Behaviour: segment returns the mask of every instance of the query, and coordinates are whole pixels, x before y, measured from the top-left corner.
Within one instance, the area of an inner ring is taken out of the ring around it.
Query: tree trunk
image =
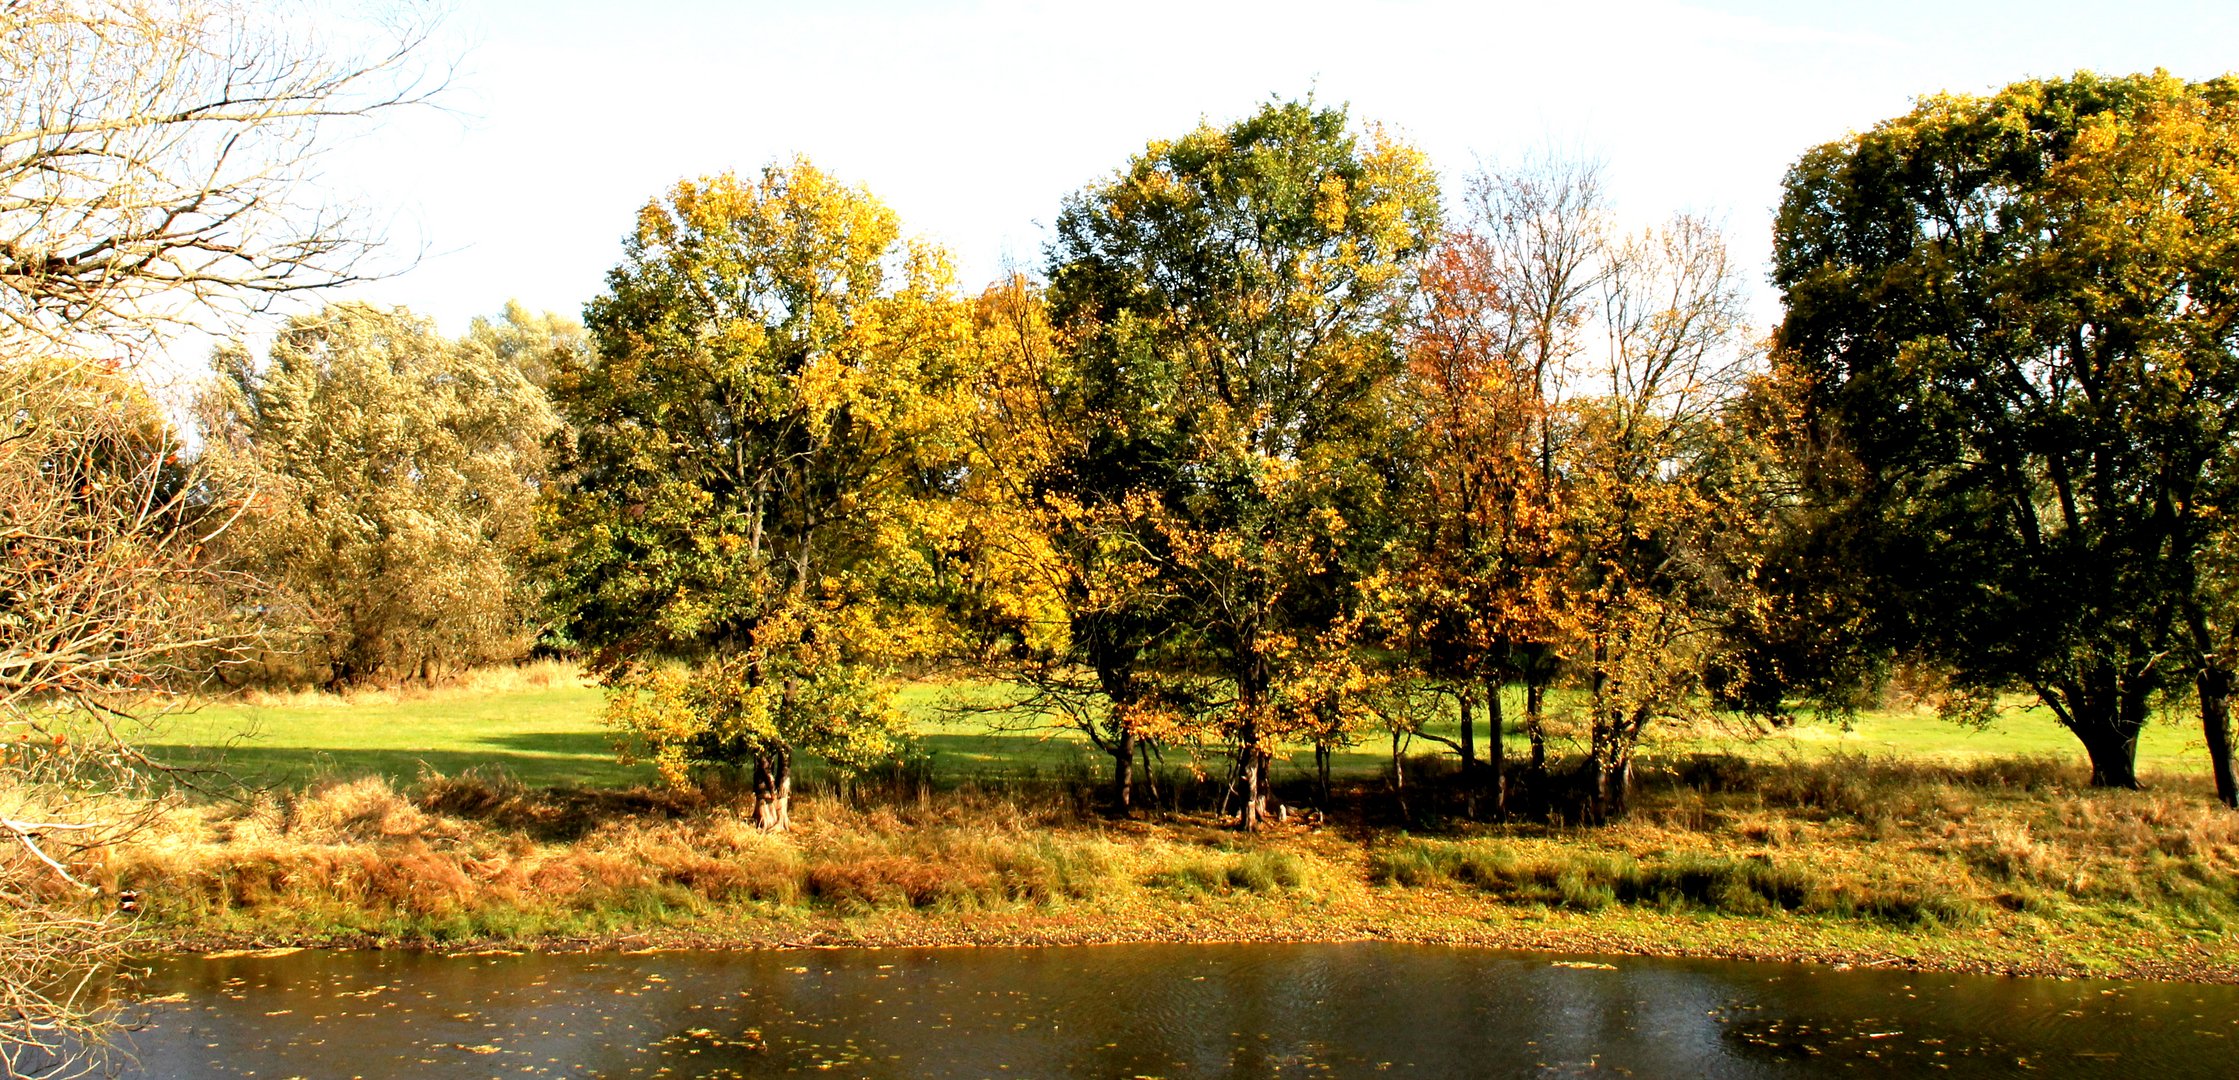
[[[1502,683],[1497,679],[1487,678],[1485,688],[1487,703],[1486,713],[1489,731],[1486,756],[1487,770],[1486,786],[1490,789],[1493,799],[1495,817],[1505,817],[1505,774],[1504,713],[1501,698]]]
[[[1457,692],[1460,718],[1459,749],[1461,760],[1461,774],[1465,788],[1474,780],[1475,766],[1473,700],[1466,688]]]
[[[1631,781],[1631,766],[1630,755],[1598,755],[1594,765],[1594,810],[1597,821],[1603,823],[1621,819],[1628,812]]]
[[[2091,766],[2090,784],[2094,787],[2136,790],[2140,788],[2135,768],[2136,734],[2124,735],[2111,724],[2088,727],[2077,732],[2086,749]]]
[[[1132,811],[1133,770],[1137,749],[1137,739],[1133,730],[1122,728],[1112,751],[1115,764],[1113,797],[1115,805],[1123,817]]]
[[[1139,749],[1147,798],[1151,805],[1152,809],[1156,809],[1159,798],[1156,785],[1156,777],[1151,760],[1151,744],[1147,739],[1140,742]]]
[[[2203,665],[2196,681],[2202,725],[2217,797],[2227,807],[2239,808],[2239,776],[2235,776],[2232,755],[2232,738],[2230,706],[2235,680],[2233,670],[2212,661]]]
[[[753,781],[754,806],[753,811],[753,825],[765,832],[788,831],[792,773],[791,759],[789,750],[781,750],[772,755],[756,758]]]
[[[1526,681],[1526,711],[1525,726],[1530,745],[1530,769],[1534,775],[1544,773],[1546,765],[1546,746],[1543,709],[1545,685],[1536,675]]]
[[[1245,831],[1255,831],[1261,826],[1265,813],[1264,801],[1267,797],[1267,783],[1266,770],[1268,755],[1255,747],[1247,747],[1243,752],[1242,766],[1245,789],[1245,802],[1242,812],[1241,825]]]

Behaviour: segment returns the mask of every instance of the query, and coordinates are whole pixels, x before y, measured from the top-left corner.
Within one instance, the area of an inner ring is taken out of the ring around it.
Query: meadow
[[[654,782],[651,767],[619,763],[611,734],[600,724],[601,692],[566,664],[542,663],[468,674],[448,684],[352,693],[250,694],[210,701],[160,721],[146,745],[161,762],[214,769],[253,788],[376,775],[407,783],[426,771],[451,776],[469,769],[503,773],[529,786],[623,787]],[[1735,754],[1755,760],[1813,761],[1844,754],[1957,764],[1999,758],[2043,756],[2081,764],[2081,746],[2041,707],[2016,699],[1989,727],[1977,728],[1947,722],[1924,708],[1893,707],[1863,712],[1845,722],[1807,717],[1771,730],[1706,723],[1653,728],[1643,753],[1647,764],[1701,754]],[[982,685],[918,681],[898,685],[897,700],[915,734],[906,751],[939,783],[1102,775],[1110,765],[1078,731],[1031,716],[981,711],[997,691]],[[2143,774],[2205,776],[2206,755],[2197,723],[2181,708],[2155,718],[2141,741],[2139,760]],[[1373,732],[1333,758],[1333,776],[1357,780],[1389,774],[1390,739]],[[1549,752],[1558,759],[1583,752],[1556,696]],[[1512,690],[1506,744],[1511,763],[1524,758],[1521,691]],[[1277,760],[1277,778],[1302,776],[1313,767],[1311,749],[1298,746]],[[1454,739],[1458,729],[1451,709],[1430,732]],[[1408,756],[1450,752],[1428,740],[1412,741]],[[1189,757],[1177,751],[1165,764],[1184,767]],[[1218,771],[1224,763],[1214,758],[1198,765]],[[1480,754],[1487,734],[1478,722]]]
[[[1418,740],[1395,790],[1386,739],[1338,755],[1331,797],[1317,799],[1304,748],[1280,763],[1277,792],[1309,812],[1245,835],[1221,811],[1224,758],[1169,753],[1158,811],[1114,818],[1102,805],[1106,765],[1078,734],[985,709],[1001,688],[916,682],[897,689],[916,731],[905,765],[844,783],[811,770],[786,835],[759,834],[740,815],[744,793],[719,783],[676,791],[615,760],[595,689],[563,665],[533,665],[470,676],[447,686],[354,694],[247,695],[170,718],[150,746],[162,760],[217,767],[200,795],[153,804],[145,830],[106,854],[96,881],[107,895],[136,891],[156,947],[195,950],[323,945],[501,949],[1385,939],[1589,952],[1739,957],[2003,972],[2239,981],[2227,935],[2239,920],[2239,819],[2209,798],[2198,738],[2174,716],[2156,720],[2141,753],[2149,791],[2095,791],[2070,737],[2037,712],[2019,707],[1978,731],[1908,708],[1867,712],[1846,725],[1807,719],[1771,732],[1668,726],[1644,753],[1634,812],[1600,827],[1549,817],[1471,818],[1444,748]],[[1558,721],[1551,752],[1558,762],[1577,754]],[[1509,732],[1511,761],[1523,760],[1525,741]]]

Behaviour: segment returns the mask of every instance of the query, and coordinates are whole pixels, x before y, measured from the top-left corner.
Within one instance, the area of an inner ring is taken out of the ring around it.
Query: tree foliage
[[[1723,452],[1744,431],[1733,424],[1727,407],[1750,353],[1742,339],[1740,299],[1723,240],[1705,221],[1683,215],[1616,245],[1602,279],[1597,320],[1607,341],[1581,383],[1596,389],[1566,402],[1565,433],[1556,450],[1563,508],[1557,557],[1564,577],[1557,617],[1567,666],[1586,693],[1593,808],[1601,818],[1621,814],[1626,806],[1633,754],[1651,720],[1701,711],[1700,694],[1715,646],[1737,611],[1755,603],[1753,573],[1736,573],[1722,552],[1748,552],[1749,546],[1724,543],[1729,534],[1753,531],[1747,481],[1731,468],[1747,456]]]
[[[2014,685],[2032,691],[2086,746],[2096,784],[2135,787],[2135,743],[2154,696],[2183,677],[2177,635],[2210,502],[2204,483],[2233,438],[2232,83],[2188,84],[2164,74],[2115,78],[2086,75],[2016,84],[1990,97],[1934,96],[1907,115],[1806,155],[1790,173],[1776,233],[1776,279],[1788,302],[1777,357],[1798,390],[1822,453],[1843,463],[1825,469],[1835,528],[1855,542],[1854,560],[1873,569],[1883,601],[1862,636],[1866,649],[1921,652],[1948,666],[1979,700]]]
[[[1087,499],[1119,509],[1123,523],[1114,540],[1138,556],[1178,640],[1175,661],[1196,680],[1195,713],[1239,757],[1248,826],[1262,813],[1266,763],[1287,737],[1341,737],[1370,681],[1353,645],[1359,582],[1387,542],[1384,491],[1392,466],[1388,397],[1402,358],[1398,337],[1408,304],[1412,262],[1437,236],[1436,183],[1419,153],[1375,130],[1356,136],[1342,110],[1293,102],[1273,104],[1226,128],[1202,127],[1180,139],[1153,143],[1111,179],[1068,200],[1051,253],[1051,302],[1058,325],[1075,335],[1079,372],[1114,434],[1093,442],[1072,475]]]
[[[880,679],[886,669],[945,640],[940,553],[955,546],[957,530],[946,503],[966,401],[959,367],[970,326],[939,251],[901,241],[896,215],[863,190],[845,186],[803,161],[744,180],[728,174],[682,183],[644,208],[605,293],[586,309],[596,354],[561,368],[553,388],[576,431],[555,516],[567,544],[565,579],[577,639],[592,647],[610,691],[609,721],[675,781],[695,762],[752,765],[764,827],[783,828],[795,754],[812,753],[844,768],[888,751],[903,731]]]
[[[518,364],[490,347],[490,325],[461,341],[448,340],[411,313],[352,303],[291,319],[260,363],[238,344],[220,350],[214,362],[219,376],[203,399],[205,474],[221,498],[242,499],[240,519],[226,538],[231,555],[273,591],[265,599],[312,670],[331,686],[425,675],[437,668],[511,659],[527,651],[542,590],[531,569],[538,545],[536,499],[547,474],[545,443],[558,425],[552,407]],[[550,324],[508,322],[516,337],[532,334]]]

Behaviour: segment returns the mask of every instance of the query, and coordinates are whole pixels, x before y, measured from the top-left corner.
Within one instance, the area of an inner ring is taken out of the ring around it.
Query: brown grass
[[[182,936],[315,940],[584,940],[661,928],[822,926],[903,917],[981,926],[1058,919],[1173,931],[1210,911],[1234,928],[1261,917],[1402,931],[1414,912],[1501,911],[1598,920],[1677,917],[1652,933],[1723,936],[1701,916],[1885,935],[1966,934],[1986,949],[2037,950],[2055,939],[2070,953],[2214,940],[2239,923],[2239,817],[2178,782],[2145,792],[2092,792],[2066,767],[2034,758],[1953,768],[1863,758],[1781,764],[1705,757],[1647,776],[1631,819],[1594,829],[1549,822],[1467,822],[1449,814],[1460,802],[1431,775],[1409,792],[1413,828],[1393,827],[1390,795],[1360,787],[1326,825],[1292,825],[1243,838],[1206,815],[1113,822],[1083,811],[1087,795],[1064,785],[937,792],[905,785],[812,793],[797,800],[792,834],[765,836],[743,821],[737,792],[535,790],[492,775],[426,776],[406,789],[372,777],[234,803],[161,807],[159,825],[111,852],[99,878],[111,888],[138,889],[154,923]]]

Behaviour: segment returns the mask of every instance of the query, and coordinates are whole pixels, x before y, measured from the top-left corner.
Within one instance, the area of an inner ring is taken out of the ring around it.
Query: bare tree
[[[0,738],[0,1030],[0,1069],[11,1075],[67,1075],[93,1069],[104,1019],[89,977],[125,940],[117,904],[86,879],[89,857],[148,819],[124,798],[149,771],[137,748],[144,719],[208,668],[237,635],[226,619],[231,580],[205,557],[207,540],[227,523],[210,516],[164,417],[121,365],[178,326],[214,328],[293,293],[359,280],[375,239],[314,184],[318,158],[340,132],[333,125],[425,100],[442,79],[417,67],[434,23],[417,8],[385,9],[353,21],[291,5],[259,6],[225,0],[0,0]]]
[[[444,80],[417,65],[434,22],[408,6],[321,27],[306,6],[215,0],[0,0],[0,321],[9,344],[114,348],[172,324],[206,325],[212,314],[262,309],[280,296],[358,281],[373,237],[314,181],[319,160],[338,134],[332,125],[427,101]]]
[[[80,868],[91,855],[147,823],[144,807],[126,800],[151,772],[138,747],[144,726],[236,640],[227,609],[228,575],[204,558],[204,543],[225,524],[199,512],[173,436],[156,404],[128,377],[100,367],[17,364],[0,371],[0,593],[0,845],[0,1065],[10,1075],[58,1071],[98,1033],[104,1016],[88,996],[89,974],[123,944],[122,926]]]

